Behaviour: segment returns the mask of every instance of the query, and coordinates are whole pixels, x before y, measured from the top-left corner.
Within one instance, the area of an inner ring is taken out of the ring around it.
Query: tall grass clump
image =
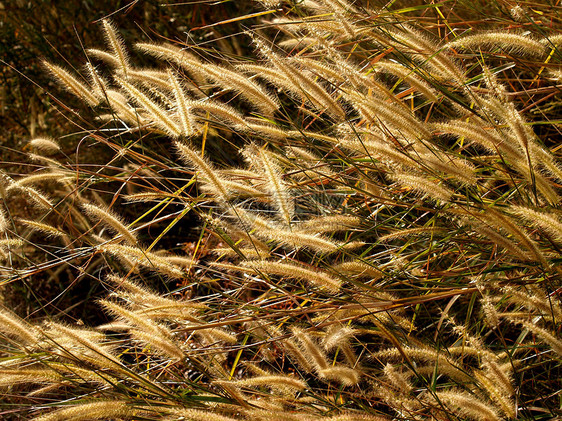
[[[67,273],[101,283],[108,292],[95,300],[105,315],[94,325],[75,320],[52,300],[27,318],[1,308],[0,384],[6,392],[5,414],[23,419],[262,420],[462,420],[549,419],[561,416],[559,395],[562,354],[560,286],[562,233],[560,202],[562,172],[556,139],[561,57],[555,19],[552,28],[542,25],[551,12],[511,5],[491,29],[475,21],[472,32],[460,18],[490,12],[480,3],[407,6],[331,0],[295,2],[256,2],[256,26],[229,42],[148,42],[126,46],[112,22],[102,22],[107,48],[92,50],[84,77],[53,63],[44,63],[62,88],[82,99],[98,116],[99,128],[84,134],[84,142],[104,146],[115,155],[104,165],[77,164],[62,156],[54,139],[31,140],[31,158],[40,169],[26,176],[2,173],[3,220],[0,247],[5,279],[15,283],[46,275],[53,284]],[[17,220],[14,203],[26,203],[32,216]],[[135,66],[137,54],[153,58],[153,69]]]

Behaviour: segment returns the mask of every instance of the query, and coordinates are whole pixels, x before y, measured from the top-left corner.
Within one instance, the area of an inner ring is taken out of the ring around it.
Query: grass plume
[[[36,98],[29,99],[30,120],[22,119],[15,133],[30,133],[20,157],[8,143],[0,176],[0,298],[5,301],[0,312],[0,384],[4,391],[1,413],[25,419],[315,420],[464,419],[482,420],[559,418],[560,324],[562,309],[559,266],[562,229],[559,208],[562,174],[558,141],[561,25],[554,8],[536,3],[529,7],[463,0],[433,4],[427,2],[316,0],[240,2],[140,7],[154,25],[142,37],[165,40],[136,43],[136,53],[128,55],[124,38],[140,6],[134,4],[111,15],[116,24],[102,21],[107,51],[89,49],[84,78],[51,63],[45,72],[84,103],[82,111],[48,96],[55,113],[35,114]],[[16,98],[0,86],[0,112],[10,114],[5,97]],[[174,33],[175,25],[190,20],[186,38]],[[54,123],[58,114],[67,117],[64,125]],[[128,23],[118,23],[126,11]],[[62,131],[72,121],[72,133]]]

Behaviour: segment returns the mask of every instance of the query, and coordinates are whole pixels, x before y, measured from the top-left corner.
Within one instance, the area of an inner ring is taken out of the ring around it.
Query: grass
[[[4,415],[17,419],[361,420],[554,419],[560,414],[560,238],[559,100],[558,5],[504,2],[348,4],[340,0],[276,5],[265,2],[233,19],[219,19],[192,30],[186,42],[173,38],[135,46],[121,40],[119,25],[103,24],[108,46],[91,53],[89,74],[49,66],[61,88],[85,101],[84,110],[68,114],[80,126],[74,160],[57,148],[56,140],[32,142],[33,175],[3,174],[4,221],[1,247],[6,285],[22,285],[40,278],[60,295],[44,295],[35,288],[37,310],[23,318],[6,309],[0,311],[2,341],[0,383],[5,388]],[[59,298],[66,292],[72,306],[104,310],[81,321]],[[71,284],[84,281],[107,291],[81,298]],[[245,26],[245,32],[224,39],[216,34],[232,23]],[[19,220],[16,204],[26,204],[31,215]],[[85,124],[86,115],[98,118]]]

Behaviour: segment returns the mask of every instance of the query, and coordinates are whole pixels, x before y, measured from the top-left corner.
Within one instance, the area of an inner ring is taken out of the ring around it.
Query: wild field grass
[[[65,94],[81,100],[85,111],[71,111],[72,116],[94,115],[97,119],[81,129],[73,156],[60,149],[58,138],[30,138],[28,158],[36,170],[22,177],[3,170],[0,254],[5,284],[32,284],[36,277],[60,291],[45,300],[40,290],[32,290],[41,306],[33,314],[19,315],[5,307],[0,310],[0,385],[4,390],[3,415],[15,419],[58,420],[427,420],[546,420],[561,417],[560,248],[562,243],[560,138],[561,36],[558,4],[502,1],[442,3],[321,0],[297,2],[256,1],[246,14],[194,28],[188,35],[129,44],[122,39],[119,27],[106,18],[99,26],[106,45],[86,46],[86,66],[79,73],[60,62],[46,61],[42,65]],[[84,320],[77,319],[72,308],[60,308],[61,297],[82,281],[101,286],[106,293],[83,297],[75,292],[76,305],[99,309]],[[244,30],[232,36],[216,38],[216,28],[235,23]],[[85,148],[91,160],[80,159]]]

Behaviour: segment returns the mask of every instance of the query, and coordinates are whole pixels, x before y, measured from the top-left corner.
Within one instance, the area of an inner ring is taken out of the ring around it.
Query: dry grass
[[[2,182],[6,221],[0,250],[6,282],[26,282],[38,275],[57,283],[63,273],[101,283],[111,297],[98,303],[107,313],[107,324],[84,327],[48,302],[27,321],[3,308],[0,386],[7,387],[5,415],[25,419],[355,420],[550,419],[560,415],[560,235],[559,91],[558,6],[476,2],[435,5],[318,0],[272,7],[272,2],[256,2],[255,14],[239,21],[256,27],[229,40],[205,40],[215,26],[193,30],[189,42],[140,46],[140,50],[155,57],[154,69],[141,68],[120,40],[117,27],[104,23],[108,49],[94,54],[90,80],[50,69],[59,82],[93,107],[100,123],[84,140],[113,154],[102,165],[75,165],[54,148],[39,148],[33,158],[43,175],[32,179],[4,172]],[[16,220],[13,202],[33,205],[32,217]],[[197,230],[185,223],[192,214],[200,221]],[[240,44],[247,41],[255,51],[241,54]],[[189,244],[185,237],[195,231],[199,236]]]

